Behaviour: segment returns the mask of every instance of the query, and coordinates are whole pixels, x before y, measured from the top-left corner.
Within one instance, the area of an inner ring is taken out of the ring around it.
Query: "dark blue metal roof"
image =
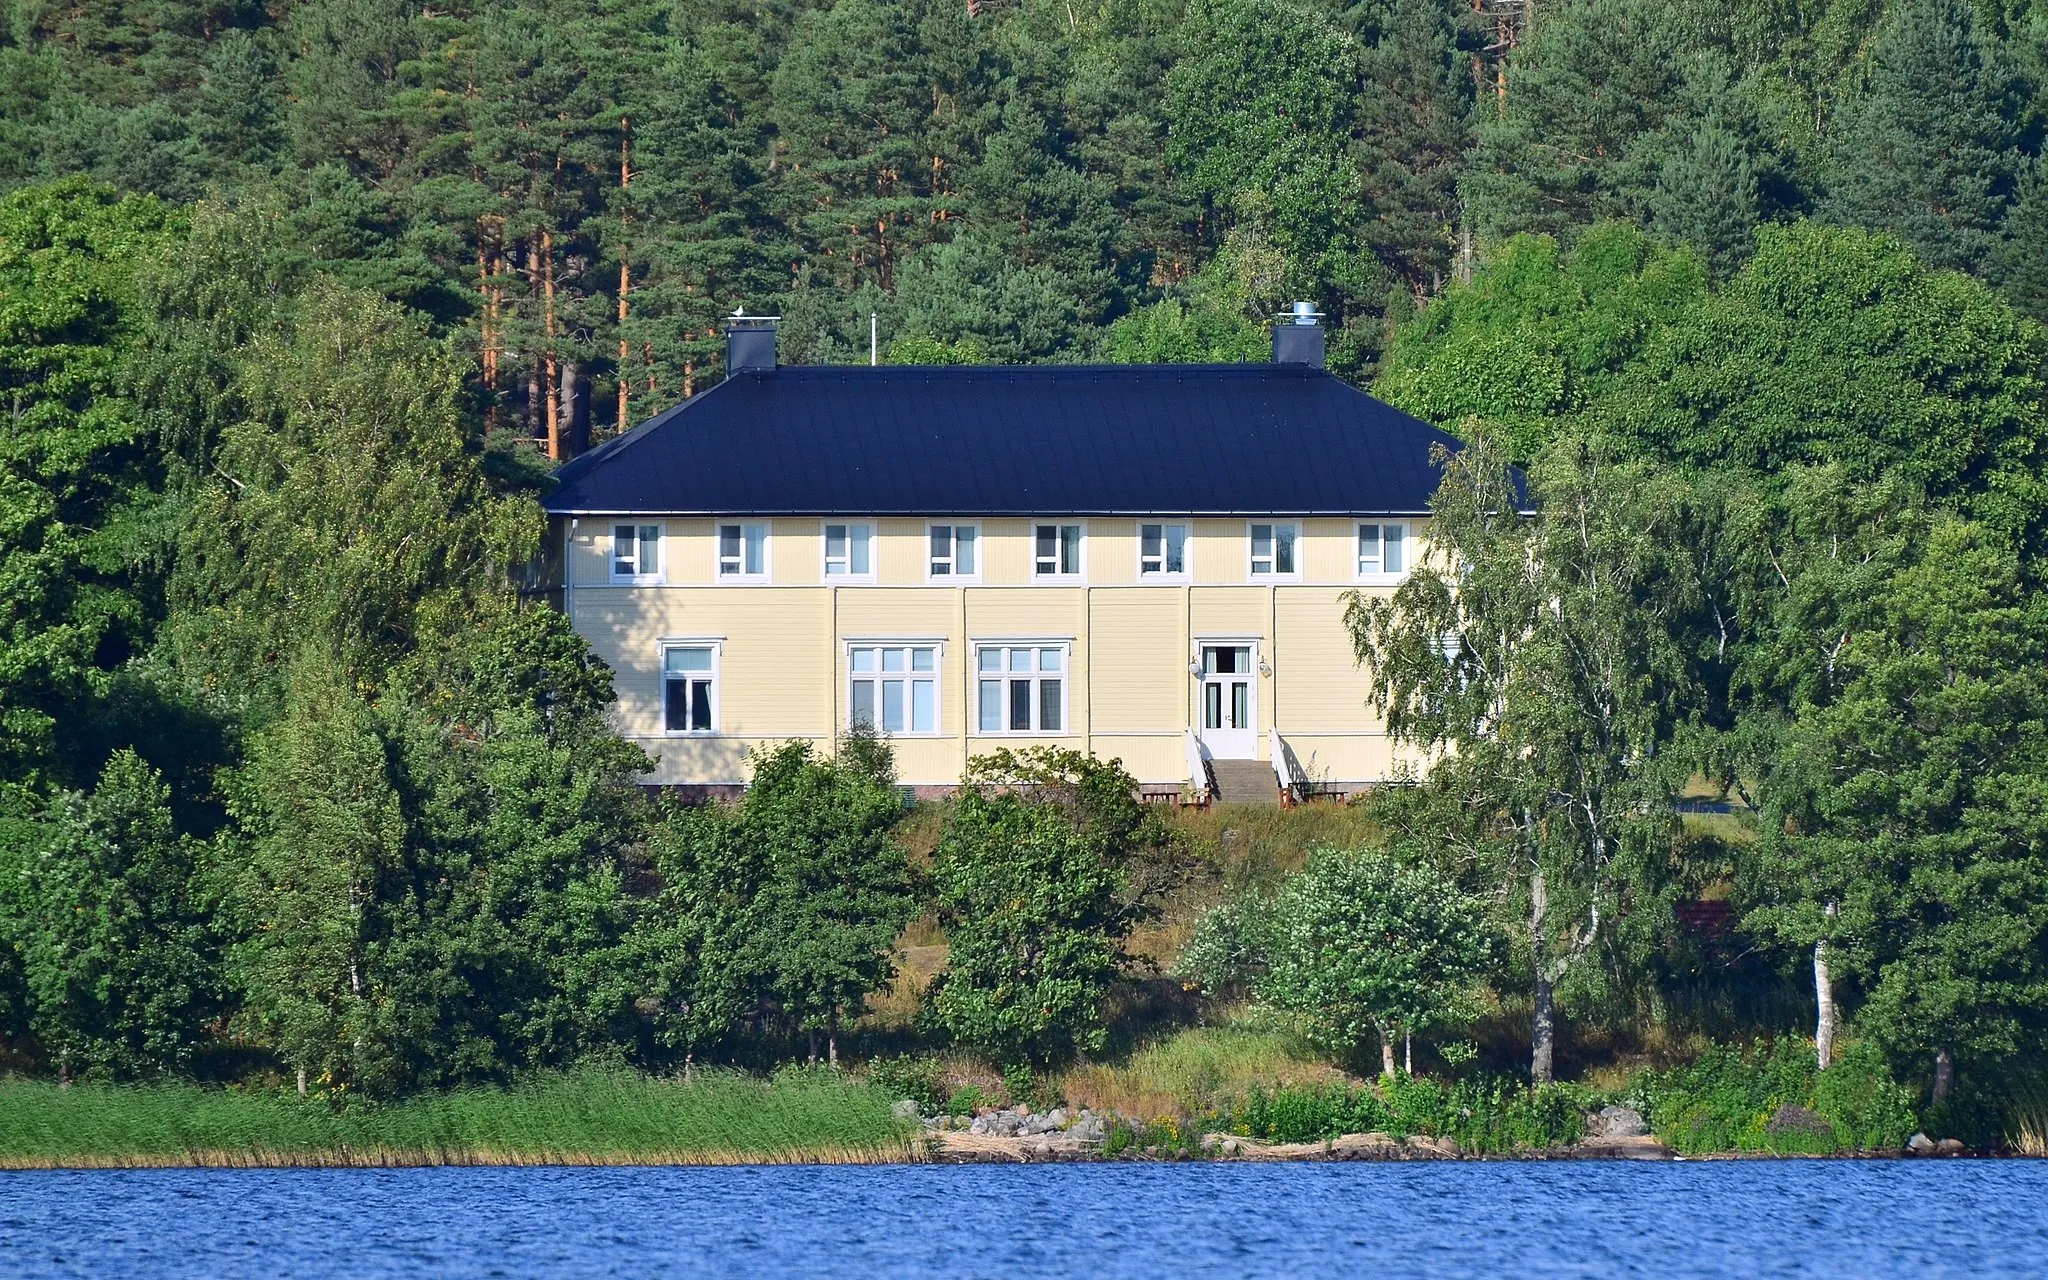
[[[559,514],[907,515],[1164,514],[1208,515],[1423,514],[1440,476],[1430,457],[1432,445],[1457,446],[1454,438],[1316,368],[1299,365],[989,366],[790,366],[739,374],[561,467],[545,506]]]

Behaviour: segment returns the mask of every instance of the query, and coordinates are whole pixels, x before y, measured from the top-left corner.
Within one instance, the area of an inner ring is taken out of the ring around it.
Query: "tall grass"
[[[1254,1086],[1272,1089],[1300,1085],[1337,1085],[1348,1077],[1283,1032],[1228,1026],[1189,1029],[1138,1049],[1122,1064],[1087,1064],[1070,1069],[1059,1079],[1059,1088],[1071,1103],[1145,1118],[1198,1114],[1214,1109]]]
[[[704,1073],[688,1084],[624,1072],[586,1071],[550,1076],[511,1090],[472,1089],[415,1099],[390,1107],[337,1110],[287,1094],[222,1092],[189,1085],[57,1087],[39,1082],[0,1082],[0,1168],[309,1165],[849,1163],[915,1157],[909,1127],[891,1115],[885,1092],[826,1072],[787,1073],[770,1082],[728,1073]]]

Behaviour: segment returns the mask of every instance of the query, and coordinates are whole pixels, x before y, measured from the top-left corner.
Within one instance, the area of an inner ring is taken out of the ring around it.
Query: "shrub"
[[[867,1075],[870,1082],[896,1099],[910,1099],[917,1103],[921,1113],[928,1115],[937,1114],[946,1109],[949,1099],[939,1063],[934,1058],[906,1055],[873,1060],[867,1067]]]
[[[1664,1073],[1643,1072],[1631,1083],[1630,1098],[1662,1140],[1683,1153],[1765,1151],[1780,1154],[1825,1154],[1843,1150],[1897,1151],[1917,1125],[1908,1093],[1891,1078],[1874,1046],[1855,1045],[1825,1073],[1818,1070],[1811,1042],[1790,1038],[1742,1046],[1713,1046],[1692,1065]]]

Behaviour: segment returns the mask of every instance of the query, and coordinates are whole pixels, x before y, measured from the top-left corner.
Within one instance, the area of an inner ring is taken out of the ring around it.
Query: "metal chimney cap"
[[[1315,325],[1322,317],[1322,313],[1316,310],[1315,303],[1308,301],[1295,301],[1287,312],[1276,313],[1275,319],[1291,321],[1294,325]]]

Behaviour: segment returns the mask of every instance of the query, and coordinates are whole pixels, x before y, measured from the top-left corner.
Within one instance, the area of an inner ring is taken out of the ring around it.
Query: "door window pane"
[[[1237,729],[1249,728],[1248,704],[1249,688],[1248,682],[1235,681],[1231,683],[1232,706],[1230,727]]]
[[[1222,725],[1222,691],[1220,683],[1209,682],[1204,684],[1204,729],[1220,729]]]

